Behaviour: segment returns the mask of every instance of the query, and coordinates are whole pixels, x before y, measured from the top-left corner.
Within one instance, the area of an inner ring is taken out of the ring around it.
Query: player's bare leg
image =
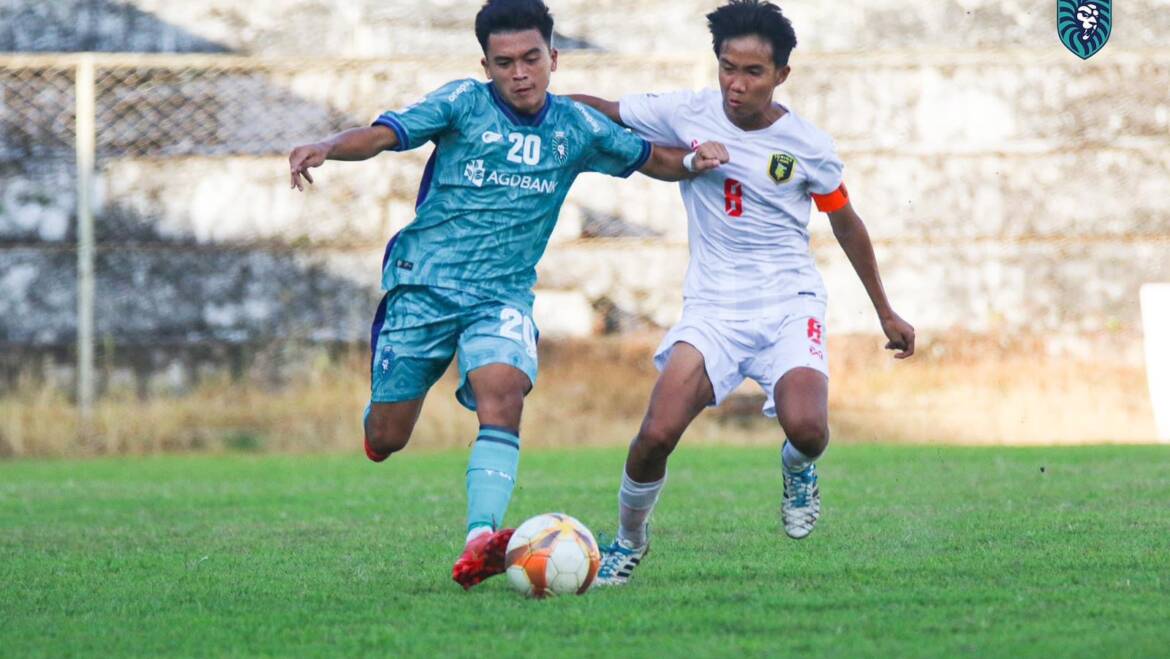
[[[674,346],[669,359],[653,390],[649,406],[637,436],[631,444],[619,494],[619,532],[613,543],[604,549],[596,583],[603,585],[620,585],[626,582],[649,548],[647,521],[665,483],[667,461],[688,426],[714,398],[714,390],[707,374],[702,354],[688,343],[680,342]]]
[[[820,493],[814,461],[826,450],[829,440],[828,417],[828,379],[822,372],[808,368],[796,368],[785,374],[776,386],[774,394],[778,419],[787,437],[782,456],[784,491],[782,503],[782,517],[786,533],[797,540],[806,537],[812,532],[820,513]]]
[[[468,534],[465,549],[453,567],[452,578],[466,589],[505,570],[505,552],[514,529],[499,529],[514,487],[519,457],[519,429],[525,394],[533,387],[528,376],[518,369],[502,364],[489,364],[471,372],[467,377],[475,395],[480,431],[473,450],[467,473],[468,505]]]
[[[372,461],[381,462],[402,449],[407,445],[420,414],[425,396],[414,400],[394,403],[372,403],[364,422],[365,448],[367,455]]]
[[[635,482],[644,483],[660,480],[665,477],[667,461],[688,425],[714,400],[714,390],[707,374],[703,355],[689,343],[681,342],[674,346],[667,364],[655,385],[648,408],[638,434],[631,444],[626,464],[626,472]]]
[[[476,397],[477,415],[481,424],[512,429],[518,432],[520,424],[525,397],[532,387],[527,375],[514,367],[502,364],[489,364],[471,372],[468,377]]]

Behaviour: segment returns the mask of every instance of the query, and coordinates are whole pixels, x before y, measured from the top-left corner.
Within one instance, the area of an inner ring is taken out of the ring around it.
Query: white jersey
[[[620,98],[620,119],[640,136],[655,144],[688,148],[710,141],[722,142],[729,151],[731,162],[679,185],[688,217],[690,260],[684,286],[684,309],[727,319],[745,319],[782,314],[787,303],[800,296],[826,299],[825,289],[810,252],[808,228],[812,195],[829,195],[842,186],[842,166],[830,137],[790,110],[768,128],[747,132],[735,126],[725,115],[719,90],[631,95]]]

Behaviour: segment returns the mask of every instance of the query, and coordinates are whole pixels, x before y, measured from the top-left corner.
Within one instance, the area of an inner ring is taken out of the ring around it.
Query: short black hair
[[[486,55],[489,37],[492,33],[522,31],[533,29],[538,30],[545,41],[551,48],[554,23],[551,13],[542,0],[488,0],[478,12],[475,22],[476,37]]]
[[[728,4],[724,5],[707,15],[709,29],[712,35],[715,54],[719,58],[723,44],[726,40],[744,36],[756,36],[771,43],[774,61],[777,67],[787,66],[790,54],[797,44],[795,32],[790,22],[783,14],[779,6],[764,0],[731,0]]]

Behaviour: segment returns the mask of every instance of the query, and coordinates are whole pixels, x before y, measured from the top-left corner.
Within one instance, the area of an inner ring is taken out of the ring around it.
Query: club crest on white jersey
[[[651,95],[637,94],[623,97],[618,104],[622,121],[640,136],[655,144],[684,148],[715,140],[728,148],[730,162],[679,185],[687,215],[691,258],[683,290],[687,309],[705,308],[726,319],[749,319],[779,312],[804,292],[823,300],[827,295],[808,246],[813,195],[828,195],[843,185],[842,166],[830,137],[787,107],[774,124],[760,130],[743,131],[726,116],[719,89]]]
[[[795,157],[787,153],[774,153],[771,157],[768,169],[769,176],[778,184],[786,183],[790,181],[798,162]]]

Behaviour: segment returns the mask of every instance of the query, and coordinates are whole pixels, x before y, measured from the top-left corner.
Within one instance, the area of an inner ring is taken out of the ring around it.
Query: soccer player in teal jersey
[[[478,414],[480,428],[467,469],[468,529],[466,548],[453,567],[453,579],[466,588],[504,570],[504,552],[512,530],[501,528],[517,474],[522,403],[537,377],[537,331],[531,315],[536,264],[543,253],[568,189],[578,174],[589,171],[624,177],[638,171],[663,180],[679,180],[726,163],[726,153],[719,144],[705,144],[692,155],[685,150],[655,148],[589,107],[547,92],[551,72],[556,69],[557,53],[551,44],[553,19],[541,0],[489,0],[476,17],[476,34],[484,52],[483,65],[490,83],[470,79],[451,82],[404,110],[382,114],[370,127],[347,130],[324,142],[297,147],[290,155],[292,187],[303,189],[302,178],[312,184],[310,170],[328,160],[366,160],[386,150],[409,150],[431,142],[436,144],[421,181],[416,219],[388,243],[383,263],[383,288],[387,291],[377,311],[372,329],[371,400],[365,419],[366,453],[378,463],[407,445],[427,393],[457,353],[460,370],[458,401]]]

